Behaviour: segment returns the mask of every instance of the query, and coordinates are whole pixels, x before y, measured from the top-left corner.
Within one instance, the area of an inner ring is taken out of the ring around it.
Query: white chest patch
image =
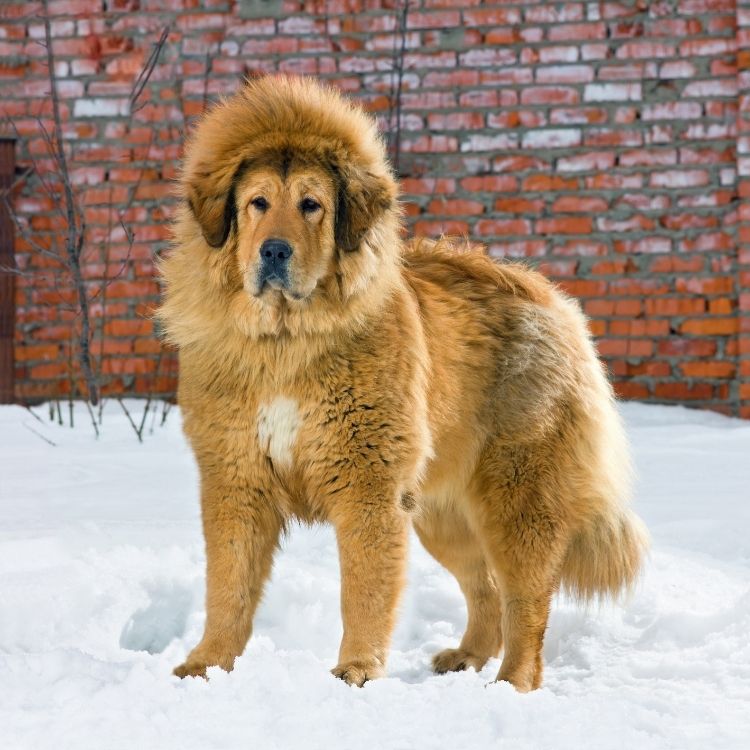
[[[257,414],[257,432],[259,444],[263,452],[276,464],[282,467],[289,468],[292,463],[292,452],[300,424],[300,416],[297,401],[285,397],[279,396],[269,403],[260,405]]]

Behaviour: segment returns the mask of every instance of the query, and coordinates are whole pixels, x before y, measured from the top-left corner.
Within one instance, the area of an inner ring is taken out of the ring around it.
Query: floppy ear
[[[358,249],[364,236],[385,211],[392,206],[395,195],[395,185],[386,177],[380,177],[364,170],[353,167],[345,168],[334,166],[333,171],[336,179],[337,199],[335,222],[335,238],[337,246],[345,251],[350,252]]]
[[[186,185],[186,198],[191,209],[201,227],[202,232],[208,244],[215,248],[221,247],[226,241],[236,217],[235,186],[240,169],[232,173],[228,170],[204,168],[196,172]]]

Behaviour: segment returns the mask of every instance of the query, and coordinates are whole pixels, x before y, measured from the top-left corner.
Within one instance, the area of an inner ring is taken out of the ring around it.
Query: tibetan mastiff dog
[[[187,144],[172,251],[160,266],[166,292],[158,315],[168,338],[180,351],[179,399],[186,433],[199,466],[207,567],[206,623],[203,638],[174,673],[203,676],[212,664],[230,671],[251,635],[253,620],[283,530],[293,519],[334,524],[340,561],[343,637],[333,674],[355,686],[383,675],[406,565],[411,525],[426,549],[455,576],[467,601],[468,621],[461,643],[434,655],[435,672],[479,668],[503,651],[498,677],[527,692],[542,685],[542,644],[553,594],[561,587],[582,598],[616,594],[636,579],[647,543],[644,528],[628,507],[629,453],[610,387],[577,304],[538,273],[518,264],[494,262],[478,247],[441,240],[404,241],[397,185],[373,118],[334,90],[309,79],[271,76],[249,82],[206,114]]]

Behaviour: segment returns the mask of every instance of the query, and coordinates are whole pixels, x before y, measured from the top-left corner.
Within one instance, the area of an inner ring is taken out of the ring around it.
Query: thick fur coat
[[[175,673],[202,676],[211,664],[230,670],[251,634],[252,622],[282,531],[292,519],[331,522],[335,527],[341,563],[341,600],[344,634],[334,674],[355,685],[382,675],[404,575],[410,522],[428,551],[456,577],[467,600],[468,625],[461,643],[434,656],[436,672],[475,667],[504,651],[499,676],[524,691],[542,684],[542,644],[552,595],[562,585],[583,598],[616,594],[636,580],[646,545],[645,529],[628,508],[629,453],[611,391],[577,303],[525,266],[491,261],[480,249],[441,241],[403,242],[396,185],[373,119],[337,92],[306,79],[269,77],[253,81],[205,115],[189,142],[180,184],[183,200],[174,229],[174,248],[161,267],[166,293],[158,316],[180,353],[179,397],[186,432],[200,468],[202,513],[207,555],[207,619],[203,638]]]

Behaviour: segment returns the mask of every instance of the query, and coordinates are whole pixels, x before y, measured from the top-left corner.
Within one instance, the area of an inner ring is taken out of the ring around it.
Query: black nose
[[[259,271],[258,280],[259,288],[262,289],[266,282],[281,286],[285,288],[289,287],[288,261],[293,252],[292,247],[284,239],[266,239],[262,244],[259,252],[261,261]]]
[[[260,248],[260,255],[264,264],[268,263],[279,264],[284,264],[293,253],[292,248],[286,240],[278,239],[268,239],[263,242]]]

